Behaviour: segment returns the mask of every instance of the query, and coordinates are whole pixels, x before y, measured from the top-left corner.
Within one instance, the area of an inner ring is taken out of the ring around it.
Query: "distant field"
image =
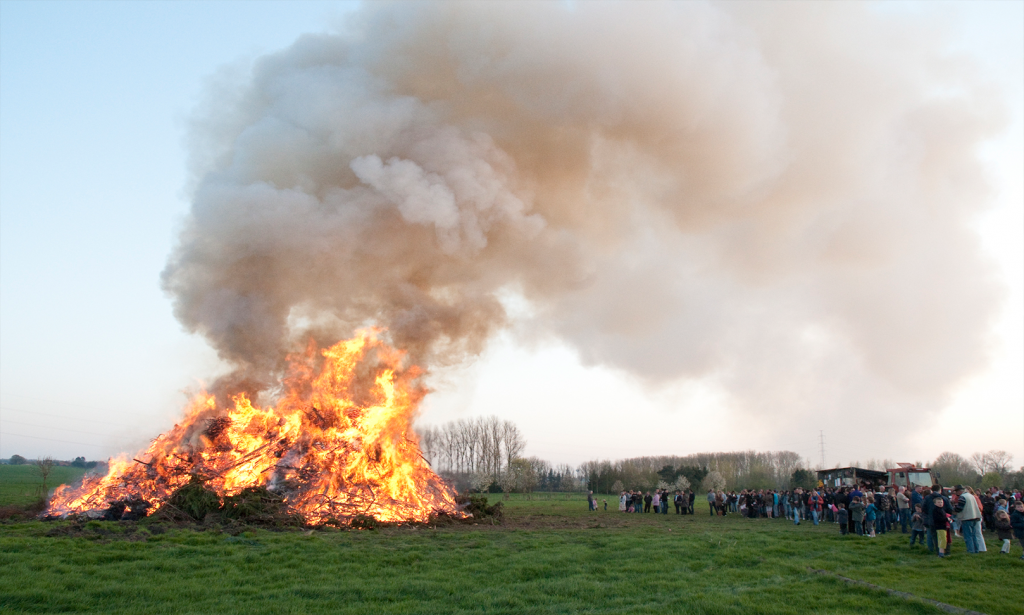
[[[840,535],[833,525],[815,526],[778,520],[623,514],[616,511],[588,512],[584,500],[557,495],[509,500],[505,525],[409,526],[363,531],[248,531],[235,536],[218,528],[177,529],[152,522],[29,522],[0,524],[0,612],[9,613],[471,613],[721,613],[778,615],[792,613],[943,613],[937,607],[912,597],[895,597],[881,590],[848,584],[821,570],[988,614],[1020,613],[1024,584],[1024,563],[1016,546],[1012,556],[1000,555],[993,539],[986,554],[967,557],[958,538],[951,556],[943,560],[909,548],[902,533],[872,539]]]
[[[37,500],[44,495],[42,491],[41,476],[38,469],[34,464],[26,465],[0,465],[0,506],[14,505],[21,506],[27,505]],[[81,479],[86,469],[67,466],[55,466],[47,482],[49,492],[59,485],[66,483],[73,483]]]

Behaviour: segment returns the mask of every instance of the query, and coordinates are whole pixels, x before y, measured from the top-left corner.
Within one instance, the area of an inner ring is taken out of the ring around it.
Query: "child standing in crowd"
[[[849,511],[854,523],[854,526],[856,534],[862,536],[863,534],[863,524],[865,507],[860,497],[854,497],[849,506]]]
[[[947,544],[947,536],[950,526],[949,519],[944,509],[944,501],[941,497],[933,498],[932,515],[932,524],[936,532],[936,543],[939,557],[945,557],[945,552]]]
[[[916,540],[923,546],[925,543],[925,526],[921,503],[914,506],[914,513],[911,518],[911,533],[910,546],[914,546]]]
[[[1000,553],[1010,553],[1012,534],[1012,528],[1009,514],[1004,510],[998,510],[994,516],[994,524],[999,538],[1003,543]]]
[[[840,527],[841,535],[848,535],[848,512],[843,504],[841,503],[837,505],[836,517]]]
[[[866,498],[867,504],[865,511],[865,532],[868,537],[876,537],[875,526],[878,515],[878,509],[874,502],[874,498],[869,494]]]

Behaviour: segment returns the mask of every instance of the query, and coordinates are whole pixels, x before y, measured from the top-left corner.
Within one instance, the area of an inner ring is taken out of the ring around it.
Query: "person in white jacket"
[[[986,550],[980,526],[981,514],[981,504],[970,488],[965,489],[964,485],[956,485],[954,491],[957,496],[957,501],[954,507],[954,511],[961,524],[961,532],[968,553],[978,553]]]

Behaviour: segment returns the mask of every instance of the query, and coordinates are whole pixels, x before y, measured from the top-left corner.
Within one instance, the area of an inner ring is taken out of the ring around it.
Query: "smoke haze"
[[[976,81],[964,60],[943,56],[941,30],[875,14],[863,3],[575,3],[371,4],[332,35],[305,36],[285,50],[259,59],[242,79],[222,81],[197,116],[191,142],[195,179],[192,213],[162,278],[185,328],[200,333],[247,378],[264,378],[310,336],[329,344],[368,324],[386,327],[393,342],[428,369],[472,359],[498,331],[566,341],[587,363],[613,366],[655,384],[703,378],[720,384],[737,409],[782,425],[824,412],[907,421],[938,408],[954,386],[986,364],[989,327],[1002,295],[970,225],[991,196],[975,149],[1006,121],[995,92]],[[525,314],[509,313],[509,296],[526,301]]]

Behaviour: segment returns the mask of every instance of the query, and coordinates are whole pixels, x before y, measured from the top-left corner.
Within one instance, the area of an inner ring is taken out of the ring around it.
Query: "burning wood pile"
[[[353,520],[371,518],[379,522],[422,521],[437,513],[456,514],[455,493],[428,467],[410,424],[425,390],[418,384],[419,368],[405,365],[405,354],[380,341],[373,330],[320,351],[311,343],[305,353],[289,357],[290,366],[274,406],[260,407],[241,393],[221,408],[215,395],[204,393],[192,400],[184,421],[154,440],[149,449],[133,458],[112,461],[106,477],[86,477],[79,487],[62,486],[55,493],[44,516],[54,518],[77,514],[97,518],[138,518],[167,507],[204,509],[198,503],[215,495],[221,508],[228,511],[272,499],[308,524],[351,524]]]

